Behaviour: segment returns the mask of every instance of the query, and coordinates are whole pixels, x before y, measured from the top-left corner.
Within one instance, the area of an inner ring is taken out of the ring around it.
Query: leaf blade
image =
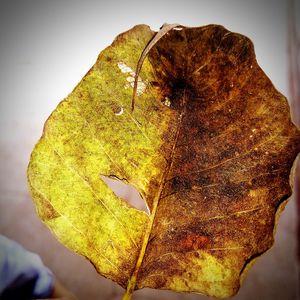
[[[218,297],[227,297],[236,293],[244,273],[252,259],[267,250],[273,244],[273,230],[276,215],[291,192],[289,177],[292,164],[300,148],[300,134],[290,120],[287,100],[278,93],[257,64],[252,43],[245,37],[228,31],[221,26],[213,25],[197,28],[184,28],[171,31],[158,42],[149,53],[141,72],[138,86],[139,96],[133,115],[131,111],[131,89],[135,75],[133,71],[139,55],[153,34],[148,27],[141,25],[119,36],[112,45],[101,53],[96,63],[73,92],[58,107],[48,120],[42,138],[33,152],[28,172],[31,191],[41,217],[64,244],[90,259],[101,274],[114,280],[129,290],[124,297],[129,299],[135,288],[149,287],[191,292],[199,292]],[[150,217],[132,208],[113,194],[99,176],[114,175],[131,183],[141,192],[151,211]]]

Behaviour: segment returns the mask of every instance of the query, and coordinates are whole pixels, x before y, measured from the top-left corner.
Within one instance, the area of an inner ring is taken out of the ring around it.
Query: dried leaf
[[[213,25],[196,28],[174,28],[156,43],[147,56],[138,80],[135,110],[131,111],[132,90],[137,63],[140,55],[154,33],[146,25],[139,25],[117,37],[113,44],[102,52],[95,64],[69,96],[59,104],[46,123],[43,135],[32,154],[28,175],[31,192],[41,218],[65,245],[88,258],[102,275],[113,280],[128,290],[123,299],[130,299],[133,290],[147,287],[185,292],[195,292],[217,297],[229,297],[237,292],[246,271],[254,259],[271,247],[274,239],[273,233],[277,218],[291,192],[289,179],[292,166],[300,147],[300,133],[290,120],[288,102],[275,88],[257,64],[251,41],[243,35],[230,32],[221,26]],[[127,202],[117,197],[99,176],[113,176],[134,185],[150,208],[150,215],[131,207]]]

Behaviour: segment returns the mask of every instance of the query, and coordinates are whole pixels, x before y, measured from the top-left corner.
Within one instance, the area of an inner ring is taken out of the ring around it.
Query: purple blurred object
[[[53,283],[54,281],[52,272],[48,268],[44,266],[39,256],[26,250],[20,245],[18,243],[0,235],[0,298],[4,300],[17,300],[41,298],[46,298],[50,296],[53,288]]]

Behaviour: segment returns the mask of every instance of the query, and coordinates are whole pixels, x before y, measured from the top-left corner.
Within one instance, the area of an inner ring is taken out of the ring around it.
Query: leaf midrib
[[[154,221],[156,214],[157,209],[162,192],[172,164],[175,151],[178,142],[180,130],[182,125],[182,121],[184,117],[185,113],[185,90],[184,92],[183,107],[184,107],[181,113],[179,118],[174,141],[172,149],[170,153],[170,158],[165,169],[160,182],[158,190],[154,198],[153,202],[152,211],[150,215],[150,219],[143,239],[142,245],[137,261],[135,268],[130,278],[129,277],[127,288],[122,300],[130,300],[136,285],[138,273],[143,261],[148,243],[152,230]]]
[[[182,125],[182,121],[185,115],[186,109],[186,87],[183,91],[182,107],[178,121],[176,132],[172,149],[170,153],[170,158],[167,162],[167,166],[165,168],[161,178],[158,190],[154,198],[152,208],[148,225],[146,231],[144,235],[140,252],[134,269],[131,276],[128,281],[127,288],[122,300],[130,300],[131,298],[137,282],[137,277],[144,258],[149,240],[151,234],[158,205],[171,167],[173,162],[174,153],[178,143],[179,135]],[[155,35],[153,40],[146,47],[143,52],[137,66],[136,72],[135,85],[144,60],[147,54],[154,45],[169,31],[174,27],[177,27],[172,25],[167,25],[168,29],[164,32],[164,27]],[[135,87],[133,94],[132,108],[134,108]],[[149,46],[152,42],[153,44],[151,47]]]

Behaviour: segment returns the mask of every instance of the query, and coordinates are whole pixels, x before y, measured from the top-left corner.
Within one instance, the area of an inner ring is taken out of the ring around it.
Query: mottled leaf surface
[[[257,64],[252,43],[248,38],[217,25],[194,28],[178,27],[166,34],[150,51],[139,76],[135,111],[130,111],[134,73],[140,54],[154,34],[147,25],[139,25],[117,37],[113,44],[100,54],[95,64],[69,96],[61,102],[46,122],[43,135],[33,152],[28,170],[30,188],[40,216],[62,243],[91,260],[99,273],[128,289],[124,299],[130,299],[133,290],[145,287],[202,293],[210,296],[227,297],[237,292],[246,271],[255,258],[271,247],[274,239],[273,233],[278,215],[291,193],[290,176],[292,165],[300,149],[300,133],[291,121],[287,100],[275,88]],[[113,176],[131,184],[139,191],[150,209],[150,216],[132,207],[114,194],[100,176]]]

